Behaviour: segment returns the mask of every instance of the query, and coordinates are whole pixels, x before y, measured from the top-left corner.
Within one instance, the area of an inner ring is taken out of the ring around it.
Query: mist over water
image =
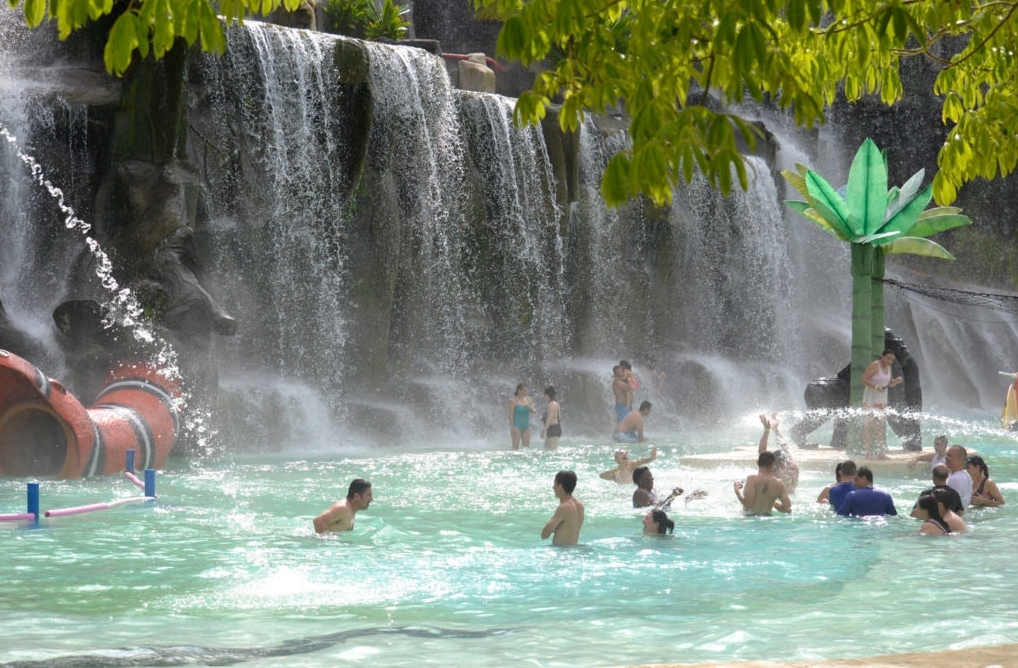
[[[847,248],[781,206],[785,187],[775,173],[798,162],[816,165],[826,175],[846,170],[850,155],[830,155],[837,136],[825,129],[811,139],[788,127],[788,120],[759,113],[776,138],[776,165],[751,157],[748,190],[723,199],[700,177],[676,187],[673,206],[661,210],[641,200],[609,210],[597,192],[605,164],[626,142],[625,133],[587,118],[578,135],[578,184],[567,189],[553,167],[542,131],[512,124],[512,99],[453,90],[441,60],[420,50],[368,43],[371,110],[363,175],[348,167],[357,145],[349,130],[356,101],[333,60],[337,37],[253,23],[229,31],[230,50],[222,58],[202,57],[192,72],[195,108],[190,143],[203,151],[199,238],[208,290],[240,323],[237,335],[214,341],[226,447],[327,450],[406,443],[501,442],[506,402],[517,382],[529,383],[536,398],[547,383],[558,388],[569,430],[593,437],[610,431],[610,366],[623,357],[634,362],[659,430],[723,424],[732,410],[801,410],[806,382],[838,371],[848,360],[849,285]],[[926,402],[935,408],[996,412],[1005,385],[996,372],[1018,365],[1005,354],[1017,331],[1011,315],[933,303],[887,288],[888,326],[904,339],[921,367]],[[15,320],[44,344],[52,375],[60,375],[60,355],[52,341],[50,312],[57,303],[79,293],[81,240],[48,223],[47,204],[10,150],[3,151],[3,210],[3,302]],[[35,137],[71,128],[64,159],[47,150],[55,183],[70,182],[70,200],[87,200],[82,182],[94,177],[96,144],[85,108],[19,85],[24,68],[3,51],[3,120],[31,153]],[[362,243],[368,227],[381,237],[370,250]]]

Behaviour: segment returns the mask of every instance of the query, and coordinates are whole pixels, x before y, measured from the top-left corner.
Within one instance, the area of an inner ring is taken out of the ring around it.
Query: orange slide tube
[[[0,476],[73,478],[112,474],[124,470],[127,450],[136,450],[136,468],[163,468],[180,430],[181,389],[178,381],[163,370],[142,364],[120,364],[107,373],[97,400],[87,409],[58,381],[49,378],[28,361],[9,352],[0,349]]]

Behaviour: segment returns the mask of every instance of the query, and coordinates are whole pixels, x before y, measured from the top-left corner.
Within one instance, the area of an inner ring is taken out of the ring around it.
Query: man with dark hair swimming
[[[355,513],[361,510],[367,509],[372,499],[371,483],[363,479],[353,479],[348,488],[348,493],[345,499],[336,502],[328,510],[313,519],[315,531],[319,533],[348,531],[353,529]]]

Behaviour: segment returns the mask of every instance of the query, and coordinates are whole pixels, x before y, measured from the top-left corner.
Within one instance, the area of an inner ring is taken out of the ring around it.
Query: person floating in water
[[[552,544],[558,546],[576,545],[579,540],[579,535],[584,519],[584,505],[572,495],[577,483],[577,477],[574,471],[568,470],[560,470],[555,476],[553,484],[553,492],[560,503],[552,517],[540,532],[542,540],[553,535]]]
[[[346,498],[335,503],[325,512],[314,518],[313,523],[316,533],[339,532],[353,530],[355,515],[358,511],[367,509],[372,501],[372,490],[371,483],[363,479],[353,479],[349,486]]]
[[[508,417],[511,433],[512,449],[518,450],[520,446],[529,447],[530,443],[530,416],[537,410],[528,394],[530,388],[525,384],[521,383],[517,385],[516,390],[508,405]]]
[[[652,406],[651,402],[647,401],[643,401],[640,405],[639,409],[631,411],[616,425],[613,435],[613,440],[617,442],[643,442],[647,440],[644,434],[644,418],[651,412]]]
[[[653,445],[649,457],[634,460],[630,460],[627,450],[618,450],[615,454],[615,461],[617,465],[615,468],[600,473],[599,477],[606,480],[613,480],[619,484],[630,484],[634,483],[633,474],[636,469],[654,461],[657,457],[657,447]]]

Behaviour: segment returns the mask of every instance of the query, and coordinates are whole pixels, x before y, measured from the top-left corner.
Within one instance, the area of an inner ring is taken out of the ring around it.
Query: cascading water
[[[0,36],[6,44],[18,44],[20,51],[4,51],[0,66],[0,138],[7,147],[0,155],[0,178],[7,184],[0,196],[0,214],[7,223],[0,232],[0,272],[3,288],[3,303],[8,316],[36,339],[37,351],[53,364],[50,373],[62,371],[52,329],[53,308],[70,297],[90,297],[103,302],[107,327],[114,324],[124,328],[143,344],[155,344],[160,363],[173,367],[175,352],[141,321],[142,310],[132,292],[119,286],[109,257],[91,232],[93,227],[78,214],[66,192],[77,195],[94,190],[94,148],[89,131],[90,118],[88,105],[67,99],[67,91],[45,83],[61,65],[46,63],[47,49],[53,49],[53,37],[41,31],[29,34],[8,12],[0,14]],[[52,168],[29,153],[38,138],[47,140],[47,159],[53,162]],[[47,73],[40,83],[28,77],[40,65]],[[79,265],[89,267],[87,272],[75,272]]]
[[[535,371],[567,354],[569,327],[566,298],[565,256],[561,215],[554,176],[542,133],[534,126],[516,127],[513,121],[513,101],[500,96],[462,93],[458,98],[466,141],[478,181],[484,185],[483,209],[473,226],[478,242],[473,243],[472,279],[480,285],[485,302],[494,306],[492,315],[495,324],[489,349],[497,354],[491,362],[507,363]]]
[[[89,178],[90,152],[86,106],[71,102],[34,75],[47,67],[36,58],[53,40],[38,34],[28,34],[11,12],[0,12],[0,37],[5,45],[16,48],[0,50],[0,125],[5,131],[4,150],[0,151],[0,180],[4,184],[0,197],[0,299],[9,318],[28,336],[23,353],[33,356],[53,374],[65,372],[55,339],[52,324],[52,310],[68,293],[71,283],[69,267],[73,266],[81,251],[80,238],[63,230],[63,213],[41,189],[34,176],[45,168],[45,179],[58,184],[64,192],[77,194]],[[47,152],[44,164],[26,163],[39,137],[60,137],[61,150]]]
[[[608,121],[586,121],[578,137],[578,184],[565,188],[539,128],[513,126],[510,99],[452,90],[441,59],[421,51],[254,23],[229,29],[229,50],[223,58],[201,57],[190,70],[189,150],[199,170],[202,193],[196,229],[208,289],[240,322],[236,337],[216,340],[221,426],[234,447],[278,447],[291,443],[329,448],[340,433],[345,443],[398,442],[427,433],[429,440],[471,442],[502,430],[505,401],[516,383],[556,384],[575,432],[608,432],[609,367],[624,356],[652,379],[643,389],[658,406],[657,425],[675,428],[689,415],[708,424],[737,408],[799,406],[805,381],[836,372],[847,359],[847,260],[841,274],[842,246],[783,211],[769,164],[750,159],[750,189],[723,199],[700,178],[677,187],[669,209],[635,200],[618,209],[606,208],[597,191],[605,164],[627,141]],[[4,194],[4,216],[25,222],[4,246],[4,300],[16,320],[46,342],[52,306],[69,295],[69,274],[56,273],[81,249],[54,243],[30,201],[39,197],[21,176]],[[899,311],[889,298],[889,324],[909,342],[927,376],[964,375],[974,402],[995,400],[978,376],[1016,365],[996,359],[961,365],[943,361],[960,354],[928,340],[926,329],[954,330],[955,324]],[[67,137],[67,179],[76,197],[88,203],[99,137],[84,131]],[[89,110],[66,102],[53,106],[51,95],[25,113],[27,147],[57,114],[59,128],[85,128]],[[957,338],[1002,350],[1014,327],[1003,322],[994,335],[973,324],[958,331]],[[351,80],[338,53],[366,52],[363,81]],[[782,137],[778,160],[813,162]],[[21,170],[7,151],[5,175]]]

